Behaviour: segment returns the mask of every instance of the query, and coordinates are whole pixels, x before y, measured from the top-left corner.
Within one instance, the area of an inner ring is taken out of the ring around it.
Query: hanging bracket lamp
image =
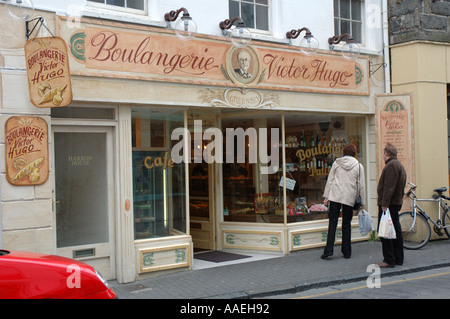
[[[183,12],[182,17],[175,23],[174,28],[176,34],[178,38],[184,41],[189,40],[196,36],[197,30],[197,26],[193,19],[191,18],[187,9],[183,7],[182,8],[168,12],[164,16],[165,21],[172,22],[176,21],[180,13]]]
[[[286,32],[286,38],[291,39],[295,39],[304,31],[306,32],[305,36],[301,39],[299,47],[300,47],[300,49],[304,54],[309,55],[315,53],[319,47],[319,41],[312,35],[310,30],[308,28],[304,27],[300,29],[293,29],[290,31]]]
[[[230,36],[232,43],[237,47],[242,48],[248,46],[251,41],[252,36],[250,31],[246,27],[244,21],[239,17],[231,19],[227,19],[219,23],[219,27],[221,28],[224,35],[227,35],[227,30],[231,28],[236,21],[238,22],[237,27],[231,31]]]
[[[341,53],[344,57],[345,58],[354,60],[355,59],[359,56],[360,52],[360,48],[351,35],[347,33],[337,36],[329,37],[328,42],[330,46],[330,50],[334,50],[334,45],[340,43],[341,40],[345,37],[347,37],[347,40],[345,44],[342,48]]]

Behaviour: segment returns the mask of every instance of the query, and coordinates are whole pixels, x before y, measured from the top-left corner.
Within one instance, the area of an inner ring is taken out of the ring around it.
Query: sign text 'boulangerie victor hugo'
[[[48,137],[48,126],[45,120],[39,117],[15,116],[8,119],[5,126],[5,142],[6,164],[6,175],[8,182],[16,186],[39,185],[45,183],[48,178],[49,172]]]
[[[71,85],[69,64],[67,51],[67,47],[63,39],[58,37],[48,37],[46,38],[35,38],[28,40],[25,46],[25,53],[30,97],[31,101],[35,106],[40,108],[51,107],[61,107],[66,106],[72,102],[72,89]]]
[[[323,54],[303,55],[298,49],[273,46],[269,47],[256,43],[244,48],[238,48],[230,45],[229,41],[198,37],[181,45],[171,33],[158,33],[150,29],[142,30],[92,25],[87,23],[82,30],[71,31],[68,40],[70,54],[74,62],[71,66],[73,74],[77,75],[139,79],[144,80],[235,87],[254,87],[259,89],[293,91],[332,93],[354,95],[369,95],[369,90],[367,74],[368,62],[365,57],[356,61],[344,59],[339,55],[327,55]],[[61,27],[64,33],[64,22]]]

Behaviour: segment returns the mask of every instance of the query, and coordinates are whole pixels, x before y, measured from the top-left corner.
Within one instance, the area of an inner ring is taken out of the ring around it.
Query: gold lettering
[[[318,147],[312,148],[305,150],[303,149],[297,150],[296,155],[299,158],[299,162],[305,161],[305,160],[318,155],[325,155],[333,153],[333,149],[332,146],[325,146],[319,145]]]
[[[172,168],[174,167],[174,163],[173,159],[169,158],[169,152],[165,152],[164,156],[157,157],[153,158],[152,156],[147,156],[144,160],[144,167],[150,170],[154,168],[155,167],[161,167],[164,171],[167,167]]]

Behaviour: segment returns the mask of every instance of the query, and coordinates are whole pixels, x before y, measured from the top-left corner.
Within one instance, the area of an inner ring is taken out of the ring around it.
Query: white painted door
[[[57,254],[63,256],[79,260],[91,265],[103,274],[104,278],[111,279],[116,278],[115,267],[115,224],[114,220],[115,202],[114,174],[113,129],[109,127],[67,126],[53,126],[53,139],[55,186],[55,208],[57,235]]]

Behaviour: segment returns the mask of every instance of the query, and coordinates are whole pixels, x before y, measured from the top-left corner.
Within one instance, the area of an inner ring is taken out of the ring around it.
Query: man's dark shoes
[[[395,265],[389,264],[383,261],[383,262],[378,263],[377,265],[381,268],[391,268],[395,267]]]
[[[321,255],[322,260],[323,259],[326,259],[334,254],[327,254],[325,253]]]

